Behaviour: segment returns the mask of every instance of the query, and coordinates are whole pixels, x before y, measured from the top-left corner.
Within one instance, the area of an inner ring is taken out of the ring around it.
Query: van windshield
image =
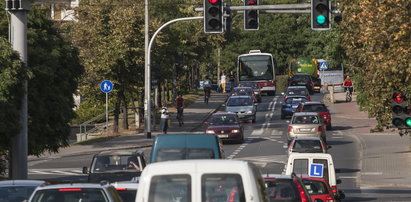
[[[214,159],[215,157],[214,153],[212,149],[202,148],[164,148],[158,150],[158,153],[156,158],[156,162],[167,161],[172,160],[193,159]]]

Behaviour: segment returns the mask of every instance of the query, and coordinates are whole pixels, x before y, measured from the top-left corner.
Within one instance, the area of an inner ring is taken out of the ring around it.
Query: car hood
[[[254,107],[252,106],[226,106],[226,111],[233,112],[247,111],[254,110]]]
[[[209,126],[208,125],[207,130],[229,130],[240,129],[240,126],[238,125],[218,125],[214,126]]]

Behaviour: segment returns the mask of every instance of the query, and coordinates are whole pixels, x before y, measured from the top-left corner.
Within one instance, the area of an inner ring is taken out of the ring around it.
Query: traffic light
[[[259,10],[244,10],[244,30],[258,30],[259,28]],[[244,6],[254,6],[258,5],[258,0],[244,0]]]
[[[223,12],[224,8],[223,4],[223,0],[204,0],[204,32],[207,33],[222,33],[223,31]]]
[[[404,93],[398,92],[394,92],[392,98],[392,123],[395,128],[404,129],[411,129],[411,106],[409,103],[408,99]]]
[[[331,2],[328,0],[311,0],[311,29],[314,30],[327,30],[331,29],[330,17],[331,9]]]

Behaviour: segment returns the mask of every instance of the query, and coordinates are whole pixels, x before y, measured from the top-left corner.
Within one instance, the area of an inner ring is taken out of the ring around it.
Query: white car
[[[294,152],[301,153],[327,153],[327,150],[331,148],[331,146],[326,145],[320,137],[312,137],[296,136],[291,142],[288,150],[289,154]]]

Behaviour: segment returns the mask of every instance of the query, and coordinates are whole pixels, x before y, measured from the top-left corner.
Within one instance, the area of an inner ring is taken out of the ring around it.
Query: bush
[[[276,92],[278,93],[285,92],[288,86],[288,75],[277,75],[276,78]]]
[[[76,118],[71,121],[71,124],[80,124],[85,122],[103,113],[105,113],[105,104],[100,104],[92,103],[88,101],[84,101],[86,102],[81,103],[80,108],[75,111],[76,113]],[[100,119],[95,121],[96,122],[104,122],[105,120],[105,116],[102,116],[101,121]]]

